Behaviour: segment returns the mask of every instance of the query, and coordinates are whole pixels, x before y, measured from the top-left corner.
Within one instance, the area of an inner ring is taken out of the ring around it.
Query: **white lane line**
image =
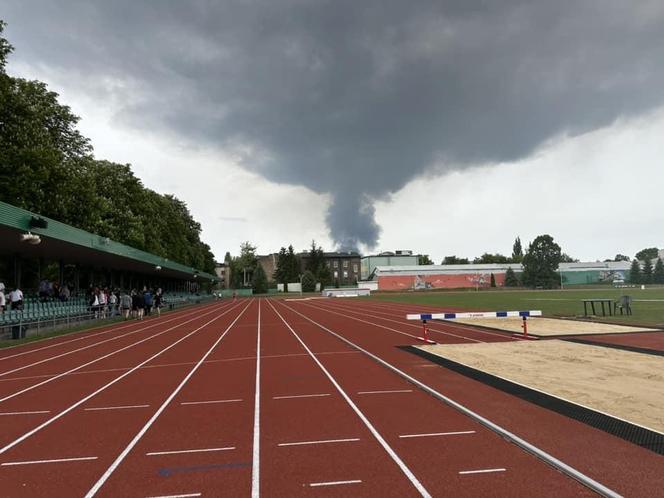
[[[423,498],[431,498],[431,495],[407,466],[385,440],[364,414],[357,406],[334,378],[294,330],[277,310],[269,299],[268,303],[286,326],[296,338],[314,361],[346,401],[351,408],[369,430],[375,438],[417,490]],[[312,320],[298,312],[295,312],[311,322]],[[291,307],[287,306],[282,304],[282,305],[293,311]]]
[[[252,498],[259,498],[260,494],[260,365],[261,351],[260,347],[261,337],[261,300],[258,300],[258,315],[257,334],[256,357],[255,397],[254,423],[253,426],[253,444],[252,467]]]
[[[357,393],[358,395],[373,394],[379,394],[400,393],[406,393],[413,392],[412,390],[408,389],[406,390],[392,390],[372,391],[361,391]]]
[[[313,487],[332,486],[339,485],[353,484],[362,483],[362,480],[347,480],[345,481],[334,481],[324,482],[310,483],[308,486]]]
[[[118,406],[98,407],[86,408],[83,410],[88,411],[92,411],[115,410],[129,409],[140,408],[146,408],[150,406],[150,405],[145,404],[147,405],[128,405]]]
[[[240,399],[228,399],[224,400],[213,400],[197,401],[181,402],[180,405],[192,405],[209,404],[230,403],[237,402],[241,402],[244,400]]]
[[[165,495],[154,496],[148,497],[146,498],[189,498],[200,497],[202,493],[191,493],[189,494]]]
[[[461,475],[474,474],[487,473],[504,472],[507,470],[504,468],[494,468],[492,469],[471,470],[469,471],[461,471],[457,472]]]
[[[62,417],[113,385],[156,358],[160,355],[174,347],[178,344],[208,325],[212,323],[232,310],[233,309],[229,309],[174,342],[135,366],[123,374],[117,377],[95,391],[76,402],[57,414],[13,441],[0,449],[0,454],[4,453],[10,449]],[[180,325],[176,325],[174,328]]]
[[[176,454],[199,453],[208,452],[227,451],[236,449],[236,447],[222,447],[220,448],[204,448],[200,449],[178,450],[166,451],[154,452],[150,452],[146,453],[146,456],[152,456],[167,455]]]
[[[279,447],[290,446],[310,445],[321,444],[335,443],[346,442],[355,442],[361,440],[358,438],[348,438],[344,439],[324,440],[312,441],[294,442],[286,443],[282,443],[278,444]]]
[[[291,399],[302,398],[323,397],[330,396],[330,394],[328,393],[322,393],[320,394],[314,394],[300,395],[282,396],[278,396],[271,398],[275,400],[284,399]]]
[[[159,408],[136,435],[87,493],[85,497],[90,498],[95,495],[127,455],[149,429],[173,399],[178,394],[193,375],[244,313],[251,303],[251,300],[201,358]],[[225,314],[223,313],[199,328],[203,328]],[[172,345],[169,348],[178,343],[177,342]]]
[[[14,412],[1,412],[0,415],[1,416],[22,415],[39,414],[51,413],[50,412],[49,410],[43,410],[41,411],[34,411]]]
[[[70,374],[102,360],[152,339],[200,318],[211,314],[217,311],[216,309],[211,311],[194,317],[181,323],[175,325],[161,332],[159,332],[97,358],[77,367],[75,367],[69,370],[56,375],[36,384],[27,387],[19,391],[15,392],[0,399],[0,403],[20,395],[31,390],[46,384]]]
[[[471,431],[461,431],[451,432],[431,433],[413,434],[399,435],[399,438],[406,438],[429,437],[440,436],[459,435],[474,434],[477,432],[473,430]]]
[[[426,384],[409,375],[395,366],[314,320],[282,302],[281,305],[345,343],[363,353],[388,369],[441,401],[473,419],[498,434],[509,442],[513,443],[570,477],[578,481],[599,494],[608,498],[622,498],[620,494],[565,463],[500,426],[483,417],[465,406],[442,394]]]
[[[99,457],[94,456],[92,457],[78,457],[58,459],[40,460],[31,461],[27,461],[7,462],[0,464],[2,466],[6,466],[29,465],[34,464],[57,463],[66,462],[95,460]]]

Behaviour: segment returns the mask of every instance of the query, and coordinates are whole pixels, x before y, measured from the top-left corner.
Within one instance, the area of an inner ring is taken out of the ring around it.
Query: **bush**
[[[301,282],[302,286],[302,292],[315,292],[316,281],[315,277],[311,271],[307,270],[303,274]]]

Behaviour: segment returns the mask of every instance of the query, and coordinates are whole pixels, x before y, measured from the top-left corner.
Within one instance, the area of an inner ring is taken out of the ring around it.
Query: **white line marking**
[[[215,400],[199,401],[181,402],[180,405],[192,405],[209,404],[228,403],[237,402],[241,402],[244,400],[240,399],[229,399],[225,400]]]
[[[189,498],[200,497],[202,493],[191,493],[189,494],[168,495],[153,496],[149,497],[146,498]]]
[[[399,435],[399,438],[409,438],[426,437],[441,436],[456,435],[475,434],[477,431],[456,431],[458,432],[453,432],[431,433],[413,434]]]
[[[284,399],[307,398],[316,397],[321,397],[330,396],[330,394],[328,393],[323,393],[321,394],[314,394],[302,395],[282,396],[278,396],[271,398],[275,400]]]
[[[233,310],[233,307],[212,319],[179,339],[134,367],[128,371],[109,382],[92,393],[81,399],[62,411],[3,447],[0,450],[0,454],[2,454],[49,425],[86,402],[98,394],[121,380],[162,354],[221,317]]]
[[[310,441],[296,442],[286,443],[282,443],[278,444],[279,447],[290,446],[308,445],[323,444],[333,443],[348,442],[355,442],[361,440],[358,438],[349,438],[345,439],[326,440]]]
[[[411,390],[385,390],[381,391],[362,391],[357,393],[358,395],[369,394],[378,394],[397,393],[401,393],[414,392]]]
[[[208,357],[229,331],[244,313],[251,303],[251,300],[213,344],[168,397],[159,408],[136,435],[88,492],[85,497],[90,498],[95,495],[114,471],[147,431],[170,403],[174,397],[178,394],[204,361]],[[224,315],[222,314],[200,327],[202,328]]]
[[[308,353],[353,410],[392,459],[406,476],[421,495],[426,498],[431,498],[431,495],[412,472],[389,445],[367,418],[333,377],[288,323],[276,309],[269,299],[268,302],[275,312]],[[312,320],[298,312],[296,312],[312,323]],[[292,311],[296,311],[288,306],[281,304]]]
[[[260,365],[261,351],[260,347],[261,337],[261,300],[258,300],[258,315],[256,357],[255,397],[254,423],[253,426],[253,446],[252,469],[252,498],[259,498],[260,494]]]
[[[461,471],[457,472],[461,475],[474,474],[485,473],[504,472],[507,470],[504,468],[495,468],[493,469],[474,470],[466,471]]]
[[[48,410],[45,410],[41,411],[34,411],[14,412],[4,412],[0,413],[0,416],[21,415],[37,414],[41,414],[50,413],[50,411]]]
[[[217,308],[211,311],[194,317],[181,323],[175,325],[161,332],[154,334],[117,350],[111,352],[84,364],[49,378],[43,381],[6,396],[0,399],[0,403],[53,381],[77,371],[90,365],[133,347],[151,339],[159,336],[188,323],[218,311]],[[139,365],[143,366],[144,362]],[[134,370],[130,370],[129,373]]]
[[[338,485],[353,484],[362,483],[362,481],[360,480],[348,480],[344,481],[334,481],[326,482],[310,483],[309,486],[312,487],[331,486]]]
[[[302,317],[350,346],[355,348],[396,374],[423,390],[498,434],[508,441],[513,443],[567,475],[575,479],[601,495],[612,498],[621,498],[621,495],[546,452],[473,411],[463,405],[444,395],[422,382],[404,372],[393,365],[342,336],[289,306],[281,303],[286,308]]]
[[[64,462],[81,461],[95,460],[99,457],[93,456],[95,457],[79,457],[58,459],[42,460],[29,461],[7,462],[0,464],[2,466],[7,466],[28,465],[33,464],[56,463]]]
[[[151,405],[125,405],[123,406],[118,406],[100,407],[86,408],[83,410],[88,411],[92,411],[113,410],[131,409],[136,408],[146,408],[150,406]]]
[[[237,447],[222,447],[220,448],[206,448],[200,449],[178,450],[169,451],[151,452],[145,454],[148,456],[155,456],[164,455],[179,454],[196,453],[209,452],[224,451],[233,450]]]

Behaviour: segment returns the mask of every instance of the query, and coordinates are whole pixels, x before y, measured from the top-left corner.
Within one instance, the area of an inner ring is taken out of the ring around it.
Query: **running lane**
[[[429,493],[435,496],[594,496],[589,490],[503,439],[466,416],[443,404],[363,354],[320,355],[320,361],[366,416]],[[292,310],[291,303],[271,302],[309,347],[320,347],[333,339],[337,348],[347,345]],[[368,488],[367,496],[379,496],[390,489]],[[369,331],[359,332],[368,336]]]
[[[0,450],[0,488],[6,496],[83,496],[99,478],[145,423],[153,416],[164,401],[192,369],[191,361],[199,361],[202,356],[220,336],[221,331],[229,327],[251,303],[247,301],[225,310],[218,309],[182,327],[155,351],[154,346],[132,349],[131,360],[119,355],[105,366],[131,366],[130,370],[86,376],[77,376],[78,382],[91,377],[95,379],[94,385],[83,388],[74,384],[68,387],[77,388],[77,395],[64,404],[42,393],[45,406],[55,406],[40,423],[16,438],[16,433]],[[146,368],[164,360],[171,362],[172,367]],[[63,382],[54,383],[54,388],[66,387]],[[56,396],[64,393],[56,391]]]
[[[657,496],[662,492],[659,477],[662,472],[662,457],[654,453],[559,414],[550,411],[429,362],[402,350],[398,346],[418,343],[406,336],[359,321],[354,314],[340,315],[313,301],[287,302],[288,306],[344,337],[427,385],[547,452],[608,487],[628,496]],[[394,328],[403,332],[410,329],[394,324]],[[353,306],[349,300],[347,306]]]

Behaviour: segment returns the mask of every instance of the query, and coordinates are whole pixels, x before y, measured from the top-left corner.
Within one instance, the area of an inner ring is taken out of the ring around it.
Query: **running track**
[[[661,492],[662,457],[494,390],[395,348],[414,343],[419,330],[403,319],[407,306],[361,301],[331,300],[301,301],[252,299],[210,304],[139,322],[130,322],[0,351],[0,496],[104,496],[169,497],[220,496],[589,496],[595,493],[427,393],[377,361],[376,357],[508,429],[616,492],[632,496],[655,496]],[[430,327],[436,341],[453,343],[511,340],[503,335],[445,323]]]

